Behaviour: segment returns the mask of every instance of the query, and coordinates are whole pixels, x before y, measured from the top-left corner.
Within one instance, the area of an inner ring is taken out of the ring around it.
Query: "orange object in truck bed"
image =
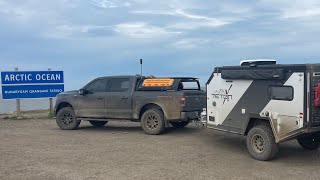
[[[166,78],[154,78],[150,79],[145,79],[142,85],[144,87],[169,87],[173,85],[174,79]]]

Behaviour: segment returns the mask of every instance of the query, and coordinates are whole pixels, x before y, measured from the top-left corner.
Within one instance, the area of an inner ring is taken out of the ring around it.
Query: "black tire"
[[[79,119],[78,121],[74,111],[71,107],[64,107],[57,113],[56,122],[59,127],[64,130],[73,130],[77,129],[80,124],[81,121]]]
[[[297,140],[298,142],[304,149],[309,150],[315,150],[319,148],[320,142],[319,137],[317,136],[308,136],[306,137],[298,138]]]
[[[249,130],[249,134],[248,132],[246,143],[247,141],[247,148],[250,154],[254,159],[262,161],[267,161],[273,159],[276,155],[278,151],[278,146],[276,142],[274,137],[273,132],[270,126],[266,124],[262,124],[264,125],[258,125]]]
[[[183,128],[189,124],[189,121],[180,121],[178,122],[170,122],[171,125],[176,128]]]
[[[162,133],[164,131],[165,127],[165,122],[164,115],[162,111],[158,109],[149,109],[143,113],[141,120],[141,124],[142,128],[146,134],[153,135],[158,135]]]
[[[89,121],[91,125],[92,125],[96,127],[101,127],[105,125],[105,123],[106,125],[108,121]]]

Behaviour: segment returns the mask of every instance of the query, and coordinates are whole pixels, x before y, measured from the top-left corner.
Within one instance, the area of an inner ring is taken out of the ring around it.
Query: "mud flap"
[[[165,123],[165,128],[171,127],[170,126],[170,125],[169,121],[165,119],[164,121]]]

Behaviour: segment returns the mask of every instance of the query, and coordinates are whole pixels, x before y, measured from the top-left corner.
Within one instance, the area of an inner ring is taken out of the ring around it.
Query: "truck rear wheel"
[[[64,107],[57,113],[56,122],[59,127],[64,130],[72,130],[77,129],[80,124],[81,121],[79,119],[78,121],[74,111],[71,107]]]
[[[170,122],[171,125],[176,128],[182,128],[188,125],[189,123],[189,121],[181,121],[177,122]]]
[[[249,134],[248,132],[246,143],[247,141],[247,148],[250,154],[253,158],[261,161],[265,161],[270,160],[275,157],[278,151],[278,145],[276,144],[274,136],[272,130],[269,125],[263,125],[265,124],[261,125],[258,125],[250,129]]]
[[[300,145],[305,149],[310,150],[314,150],[318,148],[320,144],[320,140],[318,136],[308,136],[306,137],[298,138],[297,140]]]
[[[92,125],[96,127],[101,127],[105,125],[105,123],[106,125],[108,121],[95,121],[91,120],[93,121],[89,121],[91,125]]]
[[[162,111],[157,109],[150,109],[145,112],[144,112],[142,116],[141,121],[142,128],[145,132],[146,133],[150,135],[156,135],[161,134],[164,130],[165,128],[164,115]]]

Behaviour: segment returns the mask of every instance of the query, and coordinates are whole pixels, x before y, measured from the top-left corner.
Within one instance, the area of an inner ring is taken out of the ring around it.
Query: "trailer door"
[[[273,85],[269,87],[269,95],[270,101],[269,103],[262,112],[262,115],[268,115],[273,123],[274,129],[279,136],[280,137],[285,136],[286,134],[301,128],[303,127],[303,120],[305,115],[304,112],[305,93],[304,78],[304,73],[293,73],[290,77],[285,83],[284,85]]]

